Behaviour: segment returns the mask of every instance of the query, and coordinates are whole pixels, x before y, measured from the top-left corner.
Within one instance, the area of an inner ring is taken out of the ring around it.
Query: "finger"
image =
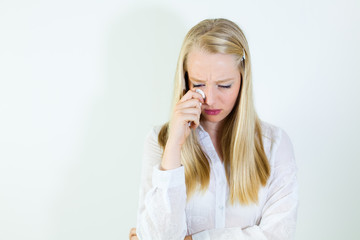
[[[192,122],[197,126],[199,125],[200,117],[196,114],[188,114],[184,115],[183,121],[185,125],[186,124],[188,127],[189,125],[189,121],[190,123]],[[191,128],[191,125],[190,126]]]
[[[137,236],[136,233],[136,228],[131,228],[129,235],[129,238],[130,240],[134,238],[131,238],[135,236],[136,237]]]
[[[193,120],[191,119],[187,119],[190,117],[192,118],[194,116],[198,119],[200,119],[201,111],[201,109],[197,108],[186,108],[182,109],[176,110],[175,114],[176,118],[183,122]]]
[[[191,121],[193,122],[189,122],[188,125],[191,129],[195,129],[200,125],[198,121],[197,122]]]
[[[196,92],[194,88],[193,90],[189,90],[180,100],[180,102],[184,102],[190,99],[195,98],[200,100],[198,101],[202,101],[200,102],[204,103],[204,99],[203,99],[201,94]]]
[[[184,117],[188,114],[197,115],[195,116],[200,117],[201,111],[199,108],[183,108],[185,109],[180,109],[176,111],[177,114]]]
[[[179,102],[176,107],[177,109],[192,108],[197,108],[201,109],[201,101],[200,103],[198,99],[192,99],[188,100],[184,102]]]
[[[195,129],[200,125],[193,123],[195,122],[190,122],[190,124],[189,128],[191,129]]]

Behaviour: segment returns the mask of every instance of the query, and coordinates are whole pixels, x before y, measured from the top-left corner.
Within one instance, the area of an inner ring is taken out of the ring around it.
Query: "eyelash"
[[[231,85],[219,85],[219,87],[224,88],[231,88]],[[204,85],[201,84],[193,84],[193,87],[200,87]]]

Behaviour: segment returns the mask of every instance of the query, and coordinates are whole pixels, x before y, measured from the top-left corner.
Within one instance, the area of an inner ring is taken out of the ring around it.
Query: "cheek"
[[[238,89],[233,91],[229,94],[229,100],[230,98],[232,102],[235,102],[237,98],[238,94]]]
[[[234,105],[236,101],[238,96],[240,93],[239,94],[240,88],[239,84],[238,86],[237,86],[229,92],[228,96],[229,100]]]
[[[230,107],[230,106],[232,107],[235,103],[237,98],[238,92],[236,91],[229,91],[231,92],[224,93],[222,97],[223,101],[223,103],[224,103]]]

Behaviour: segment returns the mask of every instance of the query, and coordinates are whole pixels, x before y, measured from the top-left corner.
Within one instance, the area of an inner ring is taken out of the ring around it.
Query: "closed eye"
[[[230,88],[232,86],[230,85],[219,85],[219,87],[224,88]]]
[[[219,87],[224,88],[231,88],[232,84],[228,85],[218,85]],[[194,88],[199,87],[201,87],[205,85],[203,84],[193,84],[193,86]]]

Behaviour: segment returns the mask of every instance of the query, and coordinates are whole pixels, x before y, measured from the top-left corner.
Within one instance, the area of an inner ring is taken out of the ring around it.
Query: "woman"
[[[298,203],[297,194],[296,165],[291,141],[284,131],[275,126],[260,120],[255,111],[252,95],[251,61],[247,41],[241,29],[234,23],[225,19],[208,19],[202,21],[191,29],[185,37],[178,61],[176,74],[171,118],[169,122],[160,127],[156,127],[149,133],[145,146],[143,161],[143,172],[140,193],[137,228],[130,231],[130,239],[288,239],[294,238]],[[195,90],[200,88],[205,94],[205,99]]]

